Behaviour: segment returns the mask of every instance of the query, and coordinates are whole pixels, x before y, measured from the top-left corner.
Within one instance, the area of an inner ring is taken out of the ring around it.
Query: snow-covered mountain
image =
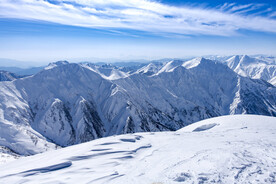
[[[276,57],[274,56],[259,55],[254,55],[256,56],[250,56],[260,60],[262,60],[268,63],[269,64],[276,64]]]
[[[233,56],[224,62],[233,70],[240,75],[248,77],[255,79],[261,79],[270,82],[276,77],[276,63],[273,57],[263,57],[265,56],[259,57],[255,57],[257,58],[246,56],[248,55],[235,55],[237,56]]]
[[[80,143],[107,136],[127,133],[176,130],[195,122],[206,118],[230,114],[258,114],[272,116],[276,116],[276,88],[263,80],[255,80],[240,76],[223,64],[202,58],[197,58],[193,66],[190,62],[174,61],[164,64],[156,74],[148,76],[143,73],[136,73],[118,79],[109,80],[90,66],[65,62],[52,63],[41,72],[35,75],[10,82],[0,82],[0,146],[18,155],[30,155],[57,148]]]
[[[82,66],[89,68],[100,75],[105,79],[112,80],[116,80],[116,79],[128,77],[130,72],[128,72],[124,71],[124,67],[120,67],[114,66],[110,64],[105,64],[99,65],[91,63],[82,63]]]
[[[207,59],[218,61],[223,62],[227,61],[228,59],[232,57],[232,55],[228,56],[229,55],[224,56],[226,55],[204,55],[206,56],[201,56]]]
[[[101,184],[130,183],[134,184],[147,183],[164,183],[168,184],[187,183],[222,183],[226,184],[239,183],[265,183],[270,184],[276,182],[276,162],[276,141],[275,137],[276,127],[276,118],[272,117],[252,115],[235,115],[208,119],[188,126],[175,132],[138,133],[108,137],[81,144],[20,159],[0,166],[0,183],[86,183]]]
[[[1,70],[0,71],[0,81],[11,81],[21,77],[22,76],[19,76],[13,73],[7,71]]]
[[[137,70],[134,74],[144,74],[150,76],[157,75],[161,74],[160,73],[173,71],[175,68],[180,66],[188,60],[170,60],[171,61],[161,62],[154,62],[150,63],[147,65]],[[189,61],[193,62],[193,60],[189,60]]]
[[[147,64],[149,65],[144,66],[136,71],[135,74],[144,74],[150,76],[155,74],[159,72],[159,71],[164,65],[164,63],[159,62],[156,62],[152,63]]]
[[[49,63],[47,67],[44,68],[45,70],[52,69],[52,68],[60,66],[69,64],[69,62],[65,60],[64,61],[60,61]]]

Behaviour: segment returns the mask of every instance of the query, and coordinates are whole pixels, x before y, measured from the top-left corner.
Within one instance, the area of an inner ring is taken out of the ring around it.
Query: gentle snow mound
[[[250,126],[258,127],[262,128],[266,122],[270,123],[275,122],[275,127],[276,125],[276,118],[274,117],[263,116],[257,115],[230,115],[227,116],[222,116],[203,120],[185,127],[177,131],[178,132],[192,132],[196,130],[201,131],[219,132],[226,131],[230,129],[241,129]]]
[[[187,183],[275,183],[276,173],[276,138],[276,118],[263,116],[251,115],[236,115],[234,116],[224,116],[201,121],[175,132],[141,133],[123,135],[104,138],[81,144],[20,159],[1,166],[0,169],[0,183],[102,183],[130,183],[134,184],[147,183],[164,183],[168,184]],[[197,129],[205,130],[204,131],[192,132]]]

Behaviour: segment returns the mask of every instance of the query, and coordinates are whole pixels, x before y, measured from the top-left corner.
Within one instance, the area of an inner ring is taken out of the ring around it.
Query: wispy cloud
[[[235,3],[224,3],[223,5],[219,7],[220,10],[231,14],[235,14],[244,15],[249,14],[252,16],[254,16],[269,13],[273,12],[273,9],[267,7],[267,4],[251,3],[249,4],[239,5]]]
[[[49,1],[43,0],[1,0],[0,5],[0,17],[7,18],[32,19],[46,21],[68,25],[114,30],[115,29],[129,29],[149,32],[157,34],[194,35],[200,34],[203,35],[213,35],[228,36],[238,34],[238,30],[242,29],[265,32],[271,32],[276,33],[276,20],[273,18],[276,12],[269,10],[271,15],[265,16],[259,15],[256,11],[262,5],[258,4],[248,4],[244,5],[230,4],[226,3],[220,7],[214,8],[193,7],[183,6],[181,7],[171,6],[158,2],[146,0],[53,0]],[[249,12],[254,11],[253,14]]]

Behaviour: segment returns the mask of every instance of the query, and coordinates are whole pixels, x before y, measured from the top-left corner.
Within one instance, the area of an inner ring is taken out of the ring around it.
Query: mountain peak
[[[243,55],[240,60],[240,65],[244,65],[245,66],[256,63],[260,63],[260,61],[254,58],[250,57],[247,55]]]
[[[53,65],[59,66],[62,65],[69,64],[69,62],[65,60],[60,60],[62,61],[58,61],[50,63],[49,64],[48,66]]]
[[[69,64],[69,62],[65,60],[61,61],[60,61],[49,63],[47,67],[44,68],[47,70],[53,68],[57,66],[60,66]]]
[[[18,76],[13,73],[7,71],[1,70],[0,71],[0,81],[11,81],[17,79],[15,78],[19,78],[19,76]]]
[[[182,64],[182,66],[188,69],[193,68],[199,65],[200,63],[208,61],[208,60],[202,57],[198,57],[196,58],[195,58],[191,60],[187,61]]]
[[[241,60],[239,59],[243,56],[239,55],[235,55],[229,59],[239,60]]]
[[[242,55],[241,57],[246,59],[251,58],[249,56],[245,54],[246,55]]]
[[[243,62],[247,61],[251,59],[248,55],[242,55],[240,60],[242,61],[240,62]]]

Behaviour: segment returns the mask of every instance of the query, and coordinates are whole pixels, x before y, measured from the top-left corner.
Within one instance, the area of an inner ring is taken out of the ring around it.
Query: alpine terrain
[[[190,60],[174,60],[167,62],[153,62],[140,68],[130,67],[118,67],[110,65],[98,66],[87,63],[76,64],[63,61],[52,63],[40,72],[34,75],[11,81],[0,82],[0,145],[1,163],[21,156],[25,156],[89,141],[107,136],[130,133],[141,132],[174,131],[190,124],[204,119],[223,115],[244,114],[254,114],[270,116],[276,116],[276,87],[264,80],[252,79],[238,74],[220,61],[215,61],[202,58],[197,58]],[[243,63],[246,57],[242,59]]]

